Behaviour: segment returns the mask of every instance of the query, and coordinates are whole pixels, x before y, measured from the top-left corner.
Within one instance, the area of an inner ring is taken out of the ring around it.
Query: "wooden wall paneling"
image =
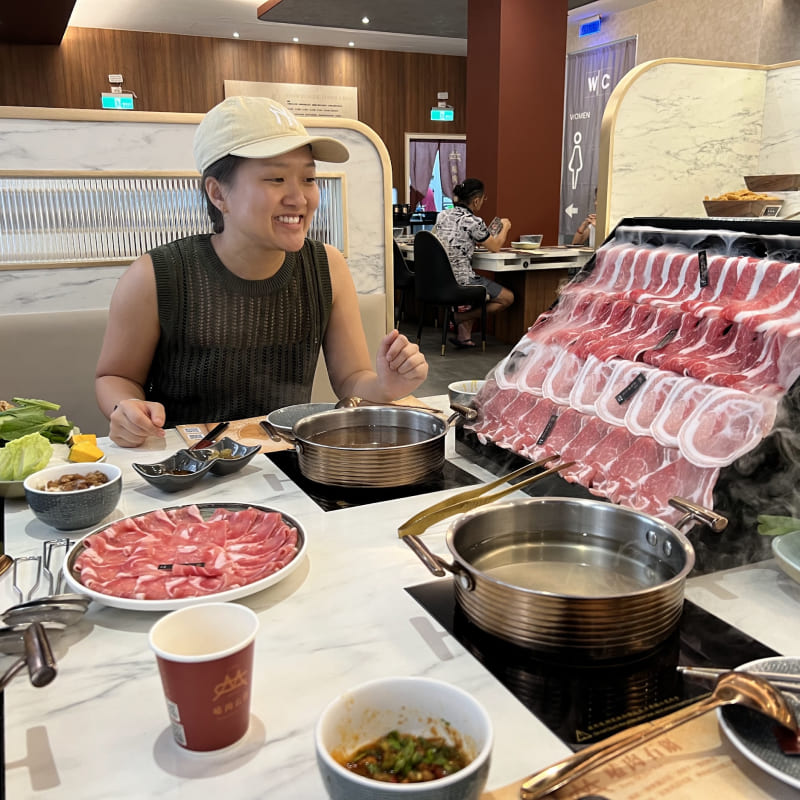
[[[108,91],[108,73],[121,73],[124,79],[123,88],[136,92],[136,110],[203,113],[224,98],[224,79],[329,85],[357,86],[360,121],[372,128],[383,140],[391,157],[393,182],[402,195],[404,187],[404,132],[453,134],[466,131],[466,59],[462,57],[222,39],[154,33],[78,28],[68,28],[61,45],[0,45],[0,105],[75,108],[99,108],[101,92]],[[447,91],[455,112],[454,123],[436,123],[428,118],[439,91]]]

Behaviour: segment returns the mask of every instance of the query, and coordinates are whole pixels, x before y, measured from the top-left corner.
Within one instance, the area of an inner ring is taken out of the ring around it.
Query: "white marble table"
[[[22,674],[5,691],[7,798],[102,800],[129,798],[270,798],[306,800],[325,797],[314,759],[313,730],[320,711],[337,693],[363,681],[387,675],[424,675],[451,682],[471,692],[490,712],[496,737],[488,788],[499,788],[567,754],[570,750],[534,716],[403,590],[434,579],[396,535],[400,522],[447,494],[443,492],[325,513],[265,457],[258,457],[237,476],[205,479],[189,493],[166,495],[149,486],[129,467],[132,461],[154,461],[182,445],[174,430],[166,438],[134,451],[103,443],[109,460],[123,469],[124,490],[117,512],[121,516],[188,502],[237,501],[277,507],[298,519],[310,540],[305,563],[285,580],[241,601],[258,613],[261,625],[256,644],[252,724],[247,739],[227,754],[195,756],[180,750],[172,741],[155,661],[147,645],[147,632],[159,614],[118,610],[93,604],[82,622],[68,630],[53,644],[60,673],[51,685],[36,690]],[[796,653],[799,590],[771,562],[690,580],[686,596],[782,653]],[[56,533],[37,521],[23,501],[6,501],[6,551],[15,556],[40,553],[42,542]],[[444,521],[425,534],[427,544],[436,552],[446,555]],[[451,435],[447,443],[448,456],[480,478],[494,477],[455,454]],[[0,582],[7,606],[13,602],[8,574]],[[431,405],[447,406],[443,398],[426,398]],[[0,670],[8,666],[12,658],[0,656]]]

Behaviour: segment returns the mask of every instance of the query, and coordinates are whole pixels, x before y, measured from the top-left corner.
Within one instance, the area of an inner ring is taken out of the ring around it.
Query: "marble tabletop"
[[[274,507],[296,518],[309,537],[304,564],[279,583],[241,601],[259,614],[251,724],[246,740],[224,754],[192,755],[180,749],[172,740],[155,660],[147,645],[147,632],[160,614],[109,608],[93,603],[84,619],[54,640],[59,675],[49,686],[34,689],[22,673],[5,691],[5,737],[7,798],[75,798],[101,800],[128,798],[273,798],[307,800],[326,796],[315,764],[313,730],[320,711],[338,693],[364,681],[388,675],[425,675],[458,685],[473,694],[488,709],[496,734],[488,789],[499,788],[568,754],[570,750],[405,592],[403,588],[434,579],[396,535],[400,522],[449,493],[440,492],[325,513],[267,458],[259,456],[235,476],[207,477],[186,493],[162,494],[145,482],[130,468],[133,461],[155,461],[183,445],[175,431],[169,431],[165,440],[152,440],[133,451],[102,442],[108,461],[123,469],[123,493],[115,515],[124,516],[166,506],[196,502],[244,502]],[[800,588],[781,573],[772,560],[744,568],[696,578],[687,583],[687,597],[781,653],[797,653],[797,616]],[[39,555],[44,541],[60,536],[35,518],[23,500],[6,500],[5,551],[14,556]],[[446,456],[482,480],[494,477],[455,452],[453,436],[447,435]],[[426,543],[435,552],[447,555],[444,521],[426,532]],[[0,579],[1,599],[14,603],[9,574]],[[0,670],[8,667],[13,658],[0,655]],[[445,397],[423,398],[435,407]]]

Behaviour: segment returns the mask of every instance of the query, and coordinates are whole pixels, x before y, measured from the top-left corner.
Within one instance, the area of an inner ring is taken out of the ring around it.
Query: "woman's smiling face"
[[[271,158],[255,159],[243,159],[236,170],[231,185],[220,186],[225,231],[251,238],[262,247],[293,252],[301,249],[310,226],[313,215],[319,204],[319,190],[316,178],[316,166],[309,147],[302,147],[288,153]]]

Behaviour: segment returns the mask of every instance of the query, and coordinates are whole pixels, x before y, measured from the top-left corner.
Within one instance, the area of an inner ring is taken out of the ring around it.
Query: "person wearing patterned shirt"
[[[498,252],[505,242],[511,223],[507,218],[500,219],[500,228],[495,232],[490,231],[483,219],[478,214],[486,199],[483,181],[473,178],[468,178],[453,188],[454,206],[439,213],[433,232],[443,244],[448,254],[452,270],[457,282],[462,285],[483,285],[487,294],[487,313],[494,313],[510,306],[514,299],[512,292],[494,281],[478,275],[473,271],[471,261],[476,245],[480,245],[493,252]],[[460,347],[476,347],[471,335],[474,320],[480,317],[480,309],[470,309],[465,311],[456,311],[457,337],[451,338],[452,343]]]
[[[164,426],[254,417],[286,405],[308,402],[320,349],[324,352],[331,384],[338,397],[358,396],[382,403],[407,396],[425,380],[429,366],[417,347],[395,329],[382,338],[374,367],[370,361],[354,284],[343,255],[336,248],[307,238],[312,217],[320,202],[315,161],[344,162],[350,154],[336,139],[309,135],[293,114],[269,97],[228,97],[208,112],[198,126],[192,146],[214,232],[196,235],[160,246],[137,258],[123,274],[112,296],[108,324],[96,372],[96,392],[100,408],[110,420],[110,438],[120,446],[136,447],[152,436],[164,436]]]

